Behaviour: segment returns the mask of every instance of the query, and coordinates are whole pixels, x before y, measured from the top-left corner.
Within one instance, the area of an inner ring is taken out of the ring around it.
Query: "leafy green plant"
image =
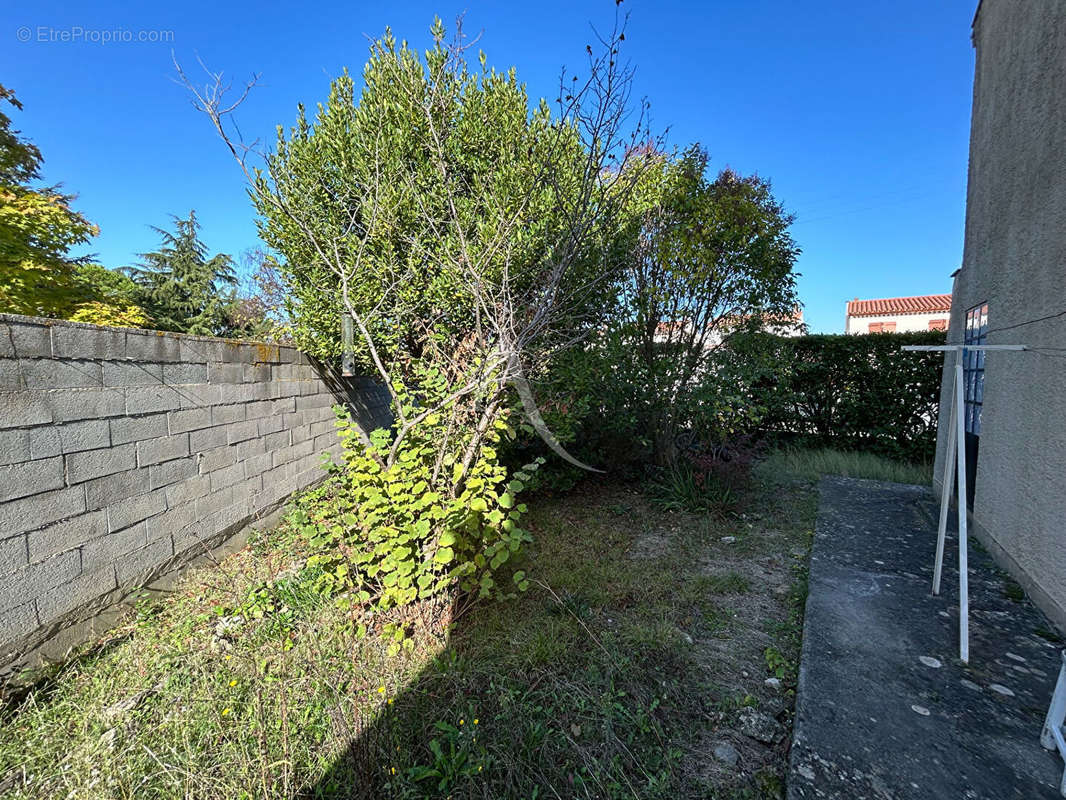
[[[792,670],[792,663],[776,648],[772,646],[764,649],[764,657],[768,671],[774,676],[783,680],[789,678]]]
[[[502,436],[513,432],[504,418],[488,431],[475,461],[465,470],[454,449],[442,454],[440,441],[447,434],[447,421],[439,414],[430,414],[404,438],[395,460],[390,466],[384,457],[395,444],[388,431],[379,428],[365,440],[344,409],[336,408],[344,458],[336,473],[336,490],[325,506],[302,512],[300,530],[311,551],[304,570],[315,570],[318,591],[337,596],[341,604],[364,606],[381,611],[437,596],[453,589],[473,598],[508,596],[529,586],[523,570],[513,572],[509,584],[497,584],[496,574],[532,537],[518,524],[527,507],[516,500],[540,462],[516,472],[510,480],[494,449]],[[403,628],[395,628],[395,646],[403,642]]]
[[[408,777],[418,783],[433,781],[437,792],[448,793],[464,780],[477,776],[489,762],[485,748],[478,743],[478,727],[480,720],[476,718],[460,718],[458,726],[444,721],[437,721],[433,726],[439,735],[430,739],[428,746],[433,758],[432,765],[416,765],[407,771]]]

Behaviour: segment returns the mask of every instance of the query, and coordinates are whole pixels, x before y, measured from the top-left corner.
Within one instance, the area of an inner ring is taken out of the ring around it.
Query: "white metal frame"
[[[959,543],[959,657],[966,664],[969,660],[969,629],[967,509],[967,490],[965,432],[965,405],[963,359],[965,350],[984,351],[1021,351],[1026,349],[1024,345],[972,345],[902,346],[902,351],[938,351],[955,353],[954,379],[943,482],[932,590],[934,595],[940,594],[940,589],[950,498],[952,470],[956,470]]]
[[[1043,747],[1052,751],[1057,750],[1060,756],[1066,760],[1066,740],[1063,726],[1066,721],[1066,650],[1062,654],[1063,663],[1042,732],[1040,741]],[[1065,768],[1059,790],[1066,798],[1066,770]]]

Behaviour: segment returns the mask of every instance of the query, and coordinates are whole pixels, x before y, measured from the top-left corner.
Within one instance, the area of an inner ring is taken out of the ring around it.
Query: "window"
[[[884,323],[869,323],[868,328],[868,333],[878,333],[883,332]]]
[[[931,331],[946,331],[948,327],[948,320],[943,318],[939,319],[933,319],[928,322],[928,329]]]
[[[980,435],[983,398],[983,390],[985,366],[985,351],[964,350],[962,354],[963,359],[965,402],[965,431],[975,435]],[[964,344],[982,345],[986,343],[988,327],[988,303],[982,303],[966,311],[964,338]]]
[[[883,332],[895,332],[896,330],[897,323],[893,321],[894,322],[885,322],[883,328]]]

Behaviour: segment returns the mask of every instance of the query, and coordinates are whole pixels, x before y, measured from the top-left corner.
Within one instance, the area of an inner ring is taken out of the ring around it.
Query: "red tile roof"
[[[864,300],[856,299],[847,303],[847,316],[864,316],[911,313],[926,313],[949,312],[951,307],[951,294],[937,294],[932,295],[908,297]]]

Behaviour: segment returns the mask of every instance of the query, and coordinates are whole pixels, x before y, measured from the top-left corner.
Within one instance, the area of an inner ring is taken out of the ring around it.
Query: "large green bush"
[[[788,338],[762,333],[733,337],[711,380],[725,386],[742,387],[749,401],[758,411],[760,430],[806,446],[822,446],[861,450],[908,461],[927,461],[935,452],[937,418],[943,358],[940,352],[903,352],[903,345],[943,345],[945,332],[926,332],[859,335],[812,335]]]
[[[518,469],[510,481],[497,453],[501,431],[514,434],[509,420],[519,398],[525,418],[552,450],[576,463],[544,424],[526,376],[547,374],[555,357],[599,330],[616,288],[618,216],[646,158],[633,142],[645,140],[643,105],[629,103],[630,71],[617,58],[624,20],[620,17],[598,56],[590,46],[587,77],[566,76],[571,85],[554,103],[532,101],[514,72],[491,69],[484,54],[468,64],[469,43],[458,28],[449,42],[439,19],[431,27],[433,46],[423,53],[389,33],[372,43],[361,86],[347,71],[331,84],[329,97],[312,116],[301,106],[294,127],[279,129],[277,143],[261,169],[252,171],[224,121],[233,108],[219,103],[222,86],[203,93],[184,81],[236,156],[249,181],[263,239],[280,257],[279,267],[288,288],[294,342],[324,362],[347,356],[354,367],[377,377],[390,396],[394,425],[371,435],[351,424],[343,429],[346,444],[339,499],[315,511],[317,525],[302,525],[319,552],[313,566],[343,591],[382,611],[456,590],[471,598],[498,594],[492,573],[528,538],[516,524],[525,507],[513,503],[531,474]]]
[[[508,300],[519,317],[532,314],[545,285],[545,273],[561,268],[560,286],[550,287],[569,302],[580,287],[591,286],[579,303],[524,346],[527,351],[550,345],[591,323],[584,317],[607,302],[600,227],[610,221],[585,221],[588,161],[605,158],[590,154],[576,125],[555,115],[547,102],[532,100],[514,70],[493,70],[482,55],[478,64],[468,64],[461,44],[449,44],[439,19],[432,29],[434,46],[423,54],[389,32],[372,43],[361,83],[347,71],[332,82],[328,99],[312,115],[301,105],[295,126],[279,129],[277,143],[253,191],[263,240],[282,257],[279,264],[289,286],[296,345],[320,359],[335,359],[341,355],[341,313],[357,314],[367,330],[354,340],[355,360],[362,369],[379,372],[371,347],[394,378],[404,376],[406,364],[422,360],[435,348],[452,353],[497,337],[489,311]],[[557,262],[563,243],[573,238],[575,219],[583,236],[563,270]]]

